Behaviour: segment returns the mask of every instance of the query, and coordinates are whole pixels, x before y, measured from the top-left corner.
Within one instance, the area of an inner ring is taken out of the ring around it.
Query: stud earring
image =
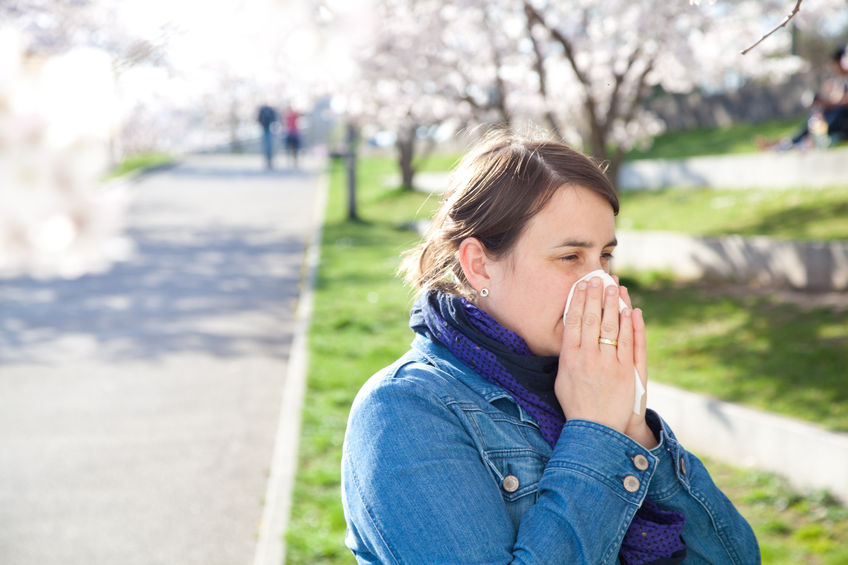
[[[481,289],[479,293],[481,297],[487,297],[489,294],[489,290],[485,287]]]

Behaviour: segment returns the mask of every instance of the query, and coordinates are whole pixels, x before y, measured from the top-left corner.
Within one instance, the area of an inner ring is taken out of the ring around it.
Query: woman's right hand
[[[634,372],[636,359],[645,359],[645,351],[634,352],[635,343],[644,348],[644,336],[634,336],[634,313],[629,307],[619,313],[615,305],[602,310],[603,286],[600,277],[594,277],[588,283],[581,281],[575,290],[564,327],[558,374],[555,384],[555,393],[567,419],[584,419],[600,423],[622,432],[633,429],[633,401],[635,393]],[[606,302],[611,305],[618,304],[619,286],[612,285],[607,288]],[[618,341],[617,346],[598,342],[601,337]],[[641,322],[641,311],[635,313]],[[644,323],[637,326],[644,332]]]

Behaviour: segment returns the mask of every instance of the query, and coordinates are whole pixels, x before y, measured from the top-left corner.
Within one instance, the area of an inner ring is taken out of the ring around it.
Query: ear
[[[470,285],[479,292],[481,288],[490,286],[491,278],[488,267],[491,260],[487,255],[485,246],[476,238],[470,237],[463,240],[460,244],[458,250],[458,258],[464,274]]]

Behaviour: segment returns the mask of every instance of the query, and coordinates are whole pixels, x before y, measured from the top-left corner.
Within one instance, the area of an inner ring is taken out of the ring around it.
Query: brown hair
[[[616,191],[598,164],[586,156],[562,143],[545,139],[531,139],[504,132],[496,132],[486,136],[480,144],[465,156],[452,175],[440,207],[429,226],[422,242],[407,252],[399,270],[414,288],[439,290],[473,299],[474,292],[466,280],[459,261],[457,251],[461,242],[470,236],[481,241],[490,255],[497,258],[503,257],[512,249],[528,221],[544,207],[559,187],[566,184],[581,186],[598,193],[609,202],[615,214],[620,210]]]

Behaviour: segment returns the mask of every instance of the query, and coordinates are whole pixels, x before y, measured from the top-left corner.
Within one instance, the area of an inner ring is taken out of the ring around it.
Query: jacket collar
[[[458,359],[444,346],[421,334],[416,334],[412,344],[412,349],[407,355],[410,359],[431,365],[452,377],[474,391],[491,404],[504,400],[515,406],[521,421],[538,427],[534,418],[521,407],[506,390],[488,380],[468,367]]]

